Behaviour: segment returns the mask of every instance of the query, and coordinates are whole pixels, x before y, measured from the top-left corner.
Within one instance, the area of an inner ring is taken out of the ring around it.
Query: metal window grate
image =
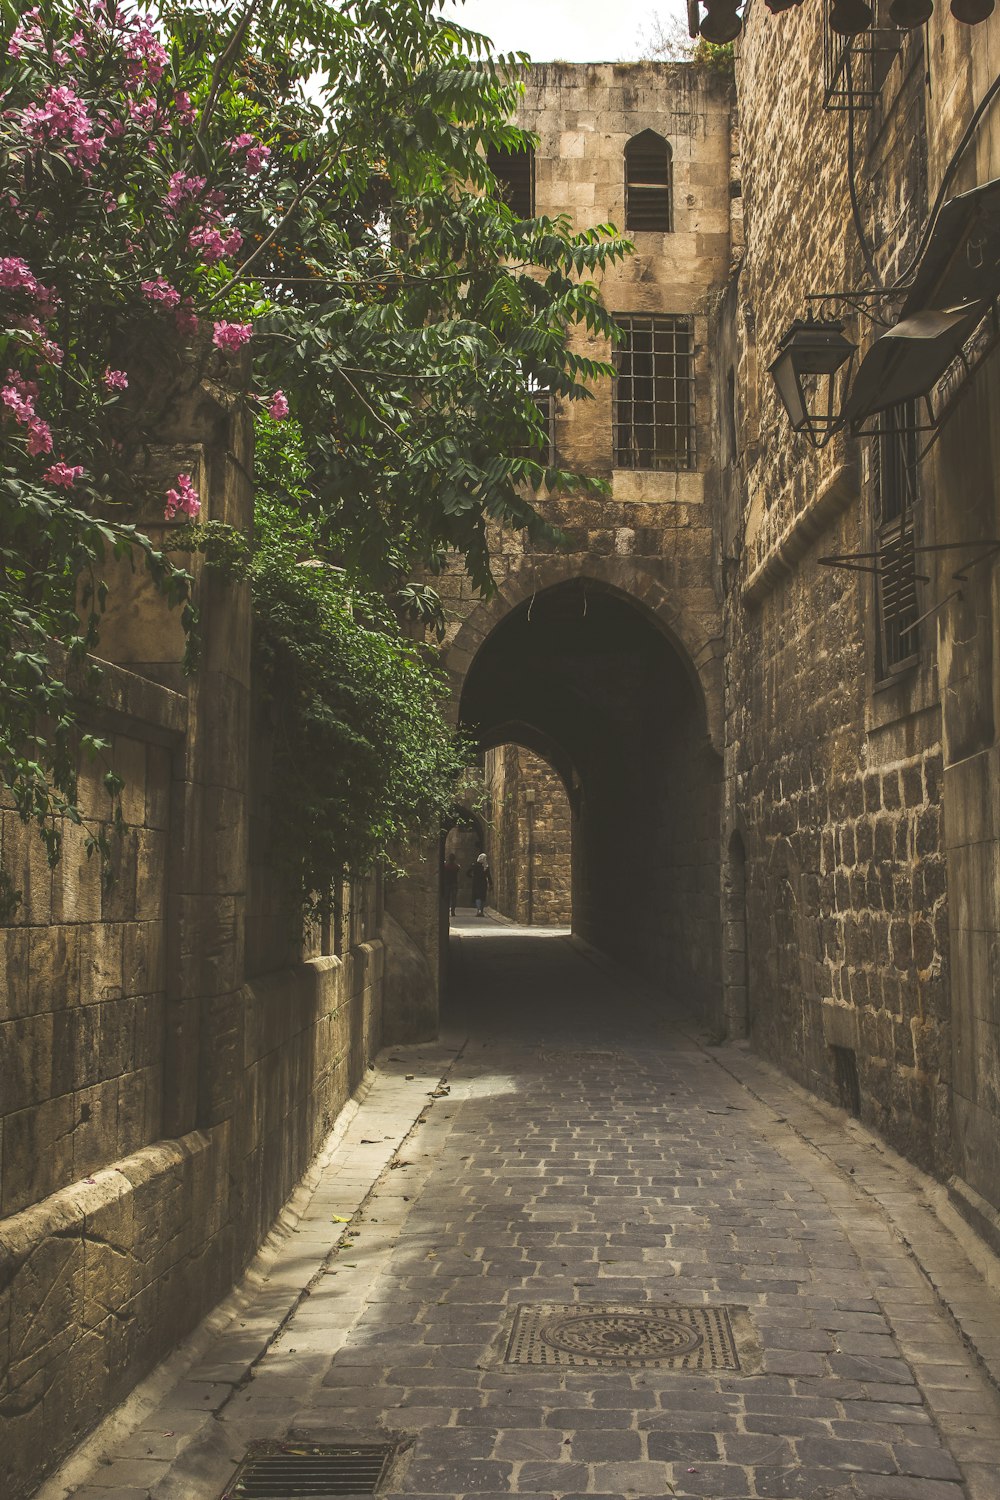
[[[316,1445],[287,1442],[261,1442],[252,1445],[221,1500],[304,1500],[343,1500],[347,1497],[362,1497],[374,1495],[395,1452],[395,1445],[356,1443]]]
[[[535,211],[535,163],[534,152],[530,147],[520,153],[495,147],[490,147],[487,152],[487,163],[500,183],[503,198],[516,216],[521,219],[533,219]]]
[[[625,150],[625,179],[626,229],[635,231],[672,232],[672,158],[669,144],[654,131],[644,131],[627,143]]]
[[[883,85],[894,60],[902,48],[906,33],[888,22],[887,5],[878,5],[877,25],[854,37],[844,37],[831,28],[829,18],[833,0],[826,0],[824,19],[824,108],[835,111],[848,109],[871,110],[879,101]]]
[[[616,373],[614,385],[614,459],[617,467],[658,470],[683,470],[695,467],[693,320],[685,316],[658,317],[614,315],[625,336],[613,354]]]

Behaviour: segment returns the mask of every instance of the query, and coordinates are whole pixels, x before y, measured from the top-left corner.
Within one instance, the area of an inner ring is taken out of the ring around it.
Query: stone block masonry
[[[1000,1209],[996,950],[1000,921],[995,577],[977,539],[1000,535],[997,438],[1000,386],[995,354],[972,381],[932,445],[927,434],[886,435],[885,422],[907,431],[925,419],[895,411],[818,449],[791,430],[766,371],[789,324],[818,307],[810,293],[906,282],[941,183],[948,198],[994,177],[999,126],[989,113],[945,182],[957,145],[996,72],[995,40],[985,27],[964,26],[939,4],[926,30],[880,32],[875,78],[852,123],[825,95],[824,57],[849,45],[825,30],[823,9],[749,14],[736,59],[745,250],[720,314],[715,354],[718,403],[730,416],[723,444],[723,562],[726,578],[726,751],[724,838],[735,842],[728,883],[742,904],[743,972],[752,1040],[800,1082],[859,1115],[901,1151],[946,1180],[981,1227]],[[895,618],[885,530],[898,513],[913,542],[903,561],[916,604]],[[882,328],[850,298],[825,303],[863,355]],[[898,316],[903,298],[887,294],[869,303],[888,324]],[[852,212],[845,139],[854,130],[857,215]],[[881,574],[820,566],[829,557],[862,567],[877,555]]]
[[[546,926],[570,925],[572,917],[572,818],[568,795],[557,773],[540,756],[516,746],[503,746],[486,754],[486,781],[490,799],[487,847],[494,883],[492,904],[504,915],[522,924]]]
[[[344,888],[334,921],[296,946],[285,894],[261,876],[268,773],[265,741],[251,734],[250,609],[246,589],[198,576],[206,655],[200,672],[188,680],[179,671],[177,621],[144,586],[120,578],[101,639],[103,680],[87,723],[111,741],[104,758],[81,766],[82,810],[96,821],[111,816],[102,776],[112,769],[124,779],[124,829],[115,841],[110,881],[84,851],[82,830],[67,826],[62,860],[51,871],[37,837],[6,803],[0,809],[4,859],[24,897],[13,921],[0,929],[0,1494],[19,1500],[210,1310],[245,1269],[381,1044],[384,960],[378,887]],[[206,517],[249,525],[249,428],[211,393],[202,391],[150,459],[171,477],[182,469],[196,473]]]

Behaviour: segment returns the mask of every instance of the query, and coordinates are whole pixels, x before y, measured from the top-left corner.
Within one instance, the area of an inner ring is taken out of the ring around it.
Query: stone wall
[[[879,663],[873,575],[820,566],[830,554],[863,564],[875,541],[873,438],[836,436],[820,453],[791,431],[766,371],[786,326],[809,310],[808,293],[871,285],[852,218],[845,149],[847,116],[824,107],[823,10],[803,7],[778,15],[752,11],[737,64],[746,254],[724,302],[716,346],[718,402],[732,405],[723,446],[723,563],[727,582],[726,833],[739,850],[729,871],[733,910],[745,904],[744,950],[726,955],[734,975],[749,979],[749,1020],[754,1041],[810,1088],[855,1110],[902,1151],[944,1177],[958,1167],[984,1197],[1000,1202],[994,954],[1000,904],[996,871],[996,735],[985,705],[994,703],[995,574],[978,564],[956,591],[956,552],[918,552],[920,622],[911,659],[892,672]],[[996,25],[964,28],[940,5],[926,32],[904,34],[870,109],[861,109],[856,130],[858,210],[879,276],[890,285],[911,259],[950,154],[997,67]],[[915,521],[918,547],[968,542],[997,534],[997,376],[989,364],[921,467]],[[992,175],[996,127],[987,126],[947,191],[956,192]],[[845,319],[847,335],[865,351],[880,330],[848,303],[823,308]],[[902,301],[897,295],[874,304],[890,322]]]
[[[81,767],[84,811],[99,819],[109,816],[100,778],[109,767],[123,775],[125,828],[115,845],[111,882],[83,852],[80,831],[68,826],[62,862],[49,871],[38,839],[5,804],[0,810],[4,858],[24,901],[0,939],[0,1492],[19,1500],[195,1325],[245,1269],[381,1042],[384,971],[379,886],[345,888],[333,914],[295,948],[287,925],[258,923],[260,913],[287,914],[287,901],[259,880],[251,894],[249,826],[266,826],[267,745],[255,736],[254,778],[250,774],[250,611],[246,589],[205,576],[194,561],[205,646],[201,671],[186,680],[179,667],[181,640],[177,621],[128,570],[115,580],[101,648],[109,656],[97,700],[84,705],[88,725],[111,738],[107,761]],[[194,472],[206,516],[246,528],[251,514],[249,433],[238,402],[203,388],[177,414],[177,427],[150,462],[167,474]]]
[[[489,794],[489,819],[487,847],[494,884],[491,903],[499,912],[522,924],[542,926],[570,925],[572,916],[572,821],[568,795],[557,773],[541,757],[518,746],[502,746],[486,753],[486,782]]]
[[[88,859],[84,850],[85,826],[68,825],[63,859],[54,870],[49,867],[41,841],[8,805],[0,814],[4,857],[24,897],[13,924],[0,929],[0,1143],[0,1215],[6,1216],[83,1177],[108,1161],[131,1153],[159,1138],[162,1109],[161,1041],[165,1016],[165,894],[171,770],[171,748],[143,734],[181,729],[185,719],[183,699],[110,671],[123,700],[131,688],[136,716],[132,731],[113,734],[110,752],[81,768],[80,805],[84,819],[105,820],[111,809],[102,778],[111,769],[124,778],[124,828],[113,884],[104,882],[98,858]],[[141,714],[162,708],[158,723],[142,723]]]

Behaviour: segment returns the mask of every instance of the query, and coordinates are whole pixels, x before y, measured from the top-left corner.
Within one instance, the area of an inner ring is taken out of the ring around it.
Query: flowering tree
[[[342,567],[348,586],[400,590],[413,566],[458,548],[482,586],[489,586],[487,523],[539,527],[523,481],[541,482],[541,463],[515,454],[541,450],[541,419],[532,392],[541,386],[575,399],[606,368],[570,353],[565,335],[574,322],[612,331],[588,275],[628,248],[604,230],[575,235],[566,221],[518,221],[500,199],[483,148],[525,144],[508,122],[517,98],[516,59],[492,60],[482,40],[437,16],[440,0],[307,0],[303,5],[250,0],[236,13],[200,4],[165,5],[154,19],[113,0],[44,0],[26,13],[0,0],[0,418],[4,502],[0,528],[0,776],[57,857],[59,816],[77,817],[74,770],[79,743],[71,664],[97,647],[106,586],[100,568],[110,552],[137,554],[191,623],[190,581],[132,522],[137,454],[158,433],[180,393],[203,374],[206,362],[250,357],[252,402],[262,423],[285,432],[296,456],[294,488],[273,436],[260,480],[272,499],[308,514],[315,547]],[[160,498],[166,516],[198,521],[200,502],[190,475],[181,473]],[[589,487],[584,476],[555,472],[549,482]]]

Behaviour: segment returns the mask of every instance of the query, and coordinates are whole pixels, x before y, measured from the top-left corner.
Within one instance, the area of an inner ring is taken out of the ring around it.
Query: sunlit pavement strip
[[[996,1500],[1000,1492],[1000,1400],[984,1369],[1000,1350],[1000,1305],[949,1230],[930,1214],[932,1185],[739,1048],[704,1049],[686,1019],[652,1015],[640,985],[566,941],[470,918],[459,922],[461,986],[472,1001],[469,1042],[450,1070],[450,1094],[428,1099],[454,1053],[440,1048],[381,1073],[323,1174],[312,1203],[254,1302],[133,1434],[85,1478],[87,1500],[219,1497],[250,1440],[293,1434],[313,1442],[398,1435],[402,1450],[386,1492],[405,1496],[694,1496],[812,1500]],[[519,1304],[632,1306],[745,1307],[760,1350],[760,1371],[506,1364],[506,1341]],[[414,1089],[428,1108],[397,1156],[395,1148],[415,1118]],[[309,1290],[275,1338],[274,1329],[306,1284]],[[345,1235],[335,1219],[365,1200]]]

